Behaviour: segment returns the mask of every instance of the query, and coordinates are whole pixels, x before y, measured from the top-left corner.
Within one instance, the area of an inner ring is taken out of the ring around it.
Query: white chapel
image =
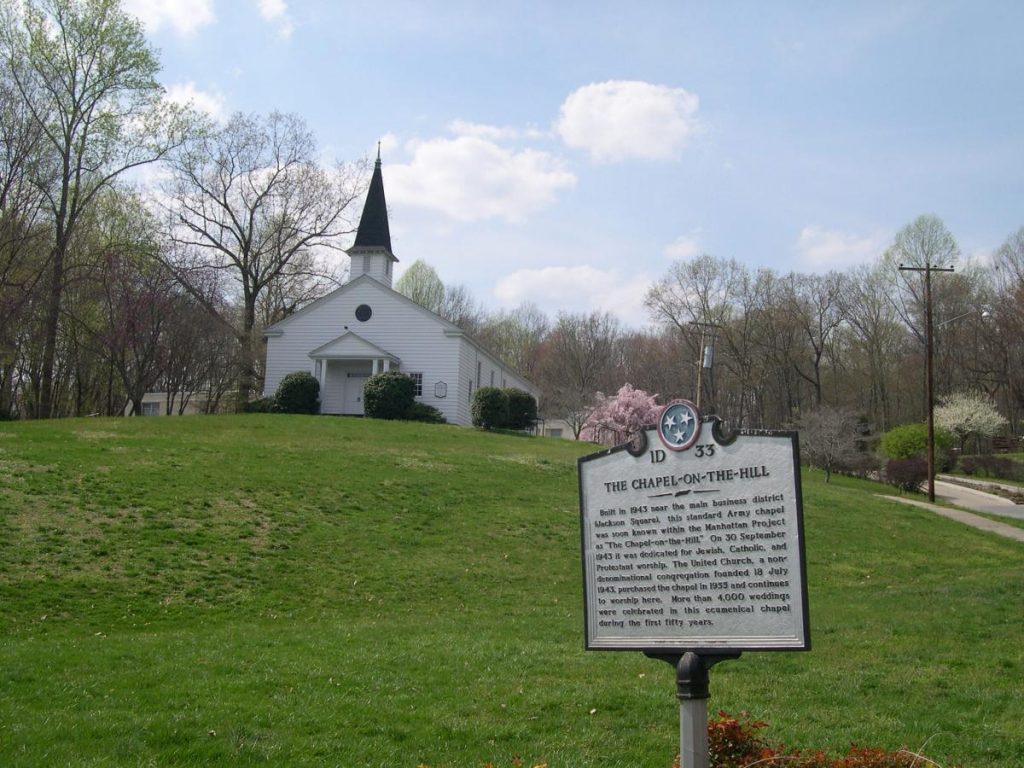
[[[485,349],[458,326],[424,308],[391,288],[396,258],[392,250],[380,157],[377,158],[353,247],[347,251],[351,259],[349,282],[264,330],[267,346],[264,393],[271,396],[286,373],[308,370],[320,383],[321,414],[363,415],[363,386],[371,375],[393,369],[411,375],[416,383],[416,400],[439,409],[450,424],[471,425],[470,405],[474,391],[485,386],[520,388],[538,397],[538,388]]]

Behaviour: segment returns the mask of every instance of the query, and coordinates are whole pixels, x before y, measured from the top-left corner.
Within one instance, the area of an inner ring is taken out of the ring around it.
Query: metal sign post
[[[628,444],[580,458],[579,466],[586,644],[587,650],[637,650],[675,665],[679,703],[682,768],[705,768],[708,764],[707,718],[708,670],[719,661],[738,658],[743,651],[808,650],[810,645],[797,433],[754,430],[725,435],[717,418],[705,423],[693,402],[676,400],[663,408],[656,427],[648,429]]]
[[[680,768],[709,768],[708,714],[707,701],[710,697],[709,686],[709,671],[712,666],[722,661],[739,658],[740,653],[714,656],[703,656],[690,652],[678,655],[647,654],[648,656],[668,662],[676,669],[676,695],[680,705]]]

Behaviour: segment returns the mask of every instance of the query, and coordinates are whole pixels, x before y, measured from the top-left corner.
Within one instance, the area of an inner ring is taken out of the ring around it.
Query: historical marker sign
[[[663,409],[658,425],[630,444],[580,458],[579,470],[587,648],[667,653],[689,651],[706,654],[754,650],[807,650],[810,646],[797,433],[790,432],[746,431],[726,437],[718,432],[717,423],[703,422],[693,403],[678,400]]]

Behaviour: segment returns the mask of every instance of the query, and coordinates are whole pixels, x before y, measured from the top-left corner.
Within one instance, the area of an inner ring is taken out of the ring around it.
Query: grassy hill
[[[0,424],[0,766],[220,765],[511,766],[515,758],[556,766],[669,766],[677,748],[678,711],[671,668],[635,653],[589,653],[584,650],[575,459],[593,448],[562,441],[493,435],[451,427],[310,417],[256,416]],[[967,528],[917,509],[874,499],[875,485],[811,474],[804,479],[812,652],[748,654],[713,670],[711,710],[746,711],[771,723],[768,737],[795,746],[844,751],[850,743],[918,748],[945,766],[1024,766],[1024,555],[1021,545]]]

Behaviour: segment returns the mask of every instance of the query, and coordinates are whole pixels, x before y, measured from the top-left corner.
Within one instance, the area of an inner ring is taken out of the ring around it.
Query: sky
[[[139,17],[162,62],[161,80],[172,98],[189,102],[221,120],[234,113],[294,112],[307,121],[325,158],[344,161],[375,157],[379,140],[397,273],[419,259],[435,268],[445,284],[464,284],[489,312],[533,302],[553,318],[560,312],[610,311],[634,329],[649,323],[643,295],[678,260],[705,254],[784,272],[825,272],[874,261],[899,231],[922,213],[938,216],[956,238],[964,258],[982,262],[1024,223],[1024,17],[1024,3],[987,1],[664,2],[309,0],[124,0],[125,9]]]

